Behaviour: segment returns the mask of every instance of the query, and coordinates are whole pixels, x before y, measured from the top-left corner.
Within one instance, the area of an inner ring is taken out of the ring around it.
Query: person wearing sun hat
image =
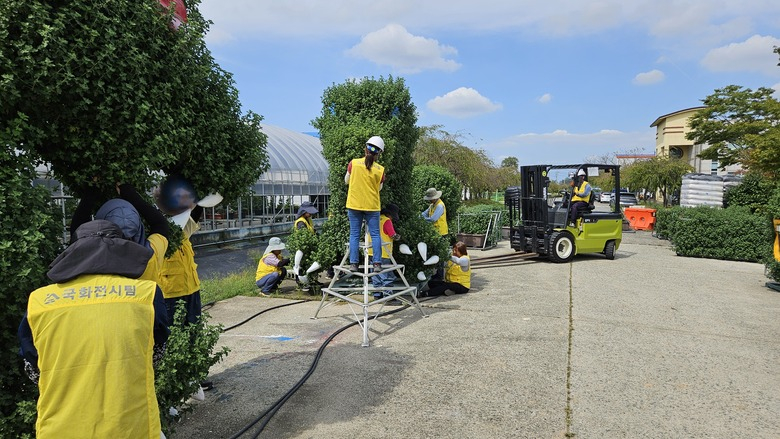
[[[315,231],[313,224],[311,220],[311,216],[318,213],[318,209],[314,206],[312,202],[308,201],[304,201],[299,208],[294,223],[294,228],[295,230],[306,228],[312,232],[316,232]]]
[[[286,248],[285,244],[277,237],[272,237],[259,262],[256,272],[256,284],[263,294],[267,294],[272,292],[277,289],[286,276],[287,271],[284,267],[290,262],[290,258],[281,258],[281,251]]]
[[[420,214],[427,221],[431,222],[436,230],[443,236],[448,234],[448,228],[446,216],[446,207],[444,203],[441,199],[442,192],[432,187],[427,190],[423,199],[429,202],[430,206]]]
[[[381,256],[380,215],[381,205],[379,192],[382,188],[385,176],[383,166],[376,162],[379,156],[384,150],[384,140],[378,136],[373,136],[366,141],[364,157],[351,160],[348,165],[344,180],[349,185],[346,204],[350,228],[349,237],[349,253],[350,271],[359,272],[359,247],[361,226],[364,221],[372,241],[373,255],[373,272],[381,272]]]

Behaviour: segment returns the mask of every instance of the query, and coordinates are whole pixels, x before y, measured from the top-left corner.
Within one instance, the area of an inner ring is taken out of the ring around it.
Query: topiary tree
[[[189,20],[175,32],[169,27],[170,17],[157,0],[98,2],[75,0],[53,3],[4,0],[0,3],[0,77],[0,128],[15,124],[22,130],[19,148],[32,152],[51,165],[55,177],[76,192],[87,185],[97,185],[105,195],[111,195],[116,181],[131,183],[141,191],[150,188],[159,177],[158,171],[184,174],[200,192],[220,191],[228,200],[242,194],[267,167],[264,136],[259,130],[260,117],[252,112],[242,115],[232,76],[215,63],[203,40],[209,25],[197,10],[198,0],[186,1]]]
[[[428,255],[446,256],[447,245],[419,215],[412,191],[412,155],[419,132],[416,126],[416,109],[402,78],[375,79],[349,80],[344,83],[326,88],[322,98],[323,108],[319,117],[312,121],[312,125],[319,130],[324,155],[330,166],[329,185],[331,196],[329,218],[324,224],[317,258],[324,266],[338,263],[346,250],[345,245],[348,241],[349,227],[345,209],[347,189],[343,179],[349,160],[363,156],[366,140],[373,135],[380,135],[385,140],[385,150],[378,160],[385,168],[385,181],[381,196],[383,206],[390,202],[397,204],[401,211],[399,223],[395,225],[404,241],[415,247],[417,242],[424,240],[429,246]],[[398,261],[414,272],[424,269],[421,258],[402,258],[395,245]]]
[[[51,204],[51,194],[43,187],[34,187],[30,184],[35,176],[34,157],[13,148],[21,139],[22,129],[7,129],[0,131],[0,225],[0,300],[4,304],[0,309],[0,388],[0,437],[32,437],[37,387],[26,377],[18,351],[19,343],[16,335],[19,323],[26,309],[27,299],[30,292],[48,283],[45,274],[60,248],[62,228],[57,211]]]

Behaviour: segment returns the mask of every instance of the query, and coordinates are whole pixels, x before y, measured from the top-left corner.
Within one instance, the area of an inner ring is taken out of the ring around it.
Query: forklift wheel
[[[556,231],[550,237],[550,248],[548,253],[550,258],[553,262],[560,263],[569,262],[573,257],[575,253],[575,246],[573,237],[568,231]]]
[[[607,242],[605,246],[604,253],[606,257],[606,259],[610,260],[614,260],[615,256],[615,242],[616,241],[612,240]]]

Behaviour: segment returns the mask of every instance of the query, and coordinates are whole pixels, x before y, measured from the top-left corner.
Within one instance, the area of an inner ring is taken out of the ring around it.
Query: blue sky
[[[735,84],[751,88],[770,87],[780,90],[779,57],[771,51],[780,44],[780,0],[653,0],[550,1],[508,0],[417,0],[203,0],[199,9],[213,24],[206,42],[219,64],[234,76],[244,110],[251,110],[263,116],[266,123],[301,132],[315,131],[310,123],[321,111],[321,96],[326,87],[354,78],[387,76],[404,77],[418,111],[418,125],[440,125],[448,132],[461,134],[463,145],[483,149],[498,163],[506,156],[516,156],[521,164],[564,163],[623,152],[654,152],[656,130],[648,126],[659,116],[698,105],[717,88]]]

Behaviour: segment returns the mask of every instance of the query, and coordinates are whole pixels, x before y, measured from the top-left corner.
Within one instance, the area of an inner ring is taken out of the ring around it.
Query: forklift
[[[534,165],[521,167],[521,186],[507,188],[505,195],[505,203],[509,211],[510,229],[510,245],[516,251],[540,255],[558,263],[570,262],[576,254],[591,253],[600,253],[605,255],[606,259],[613,260],[622,240],[623,216],[620,206],[620,190],[615,191],[615,200],[611,212],[595,211],[593,191],[591,191],[588,207],[578,211],[577,218],[570,218],[571,201],[575,188],[565,189],[553,194],[549,193],[551,174],[568,173],[569,178],[574,178],[580,170],[585,170],[586,178],[597,176],[602,173],[614,176],[614,188],[620,188],[619,165],[593,164],[576,164],[574,165]]]

